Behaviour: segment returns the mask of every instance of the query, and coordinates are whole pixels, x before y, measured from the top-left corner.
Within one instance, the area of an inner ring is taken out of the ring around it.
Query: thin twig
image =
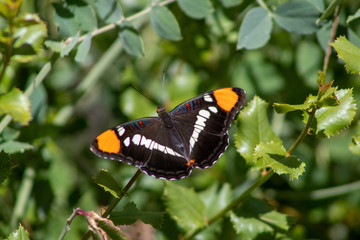
[[[339,14],[340,6],[337,6],[334,12],[334,22],[332,26],[332,29],[329,41],[328,42],[328,48],[327,48],[324,60],[323,71],[324,74],[326,74],[327,69],[332,48],[331,44],[333,41],[335,37],[338,25],[339,19]]]
[[[61,233],[61,234],[58,239],[58,240],[62,240],[65,236],[66,234],[70,229],[70,225],[72,221],[77,214],[77,213],[80,208],[77,208],[73,210],[73,212],[67,220],[67,222]]]
[[[137,171],[124,188],[119,195],[119,197],[113,200],[110,204],[106,211],[102,214],[102,217],[107,217],[116,206],[119,202],[127,193],[130,188],[135,182],[136,180],[141,174],[142,173],[140,169],[137,170]],[[91,234],[91,232],[89,231],[83,236],[82,240],[85,240],[89,238]]]

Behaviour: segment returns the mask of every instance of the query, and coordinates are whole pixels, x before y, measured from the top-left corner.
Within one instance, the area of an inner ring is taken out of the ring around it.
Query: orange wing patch
[[[226,88],[222,89],[219,89],[214,91],[213,93],[217,102],[218,105],[224,110],[228,112],[234,107],[237,102],[239,97],[238,96],[232,89],[233,88]]]
[[[98,146],[98,149],[104,152],[111,153],[119,153],[121,149],[121,143],[116,134],[114,131],[114,130],[111,129],[106,131],[101,134],[96,138]]]

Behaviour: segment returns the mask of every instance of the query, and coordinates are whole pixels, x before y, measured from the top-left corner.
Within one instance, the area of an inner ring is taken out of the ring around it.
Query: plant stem
[[[58,240],[62,240],[65,236],[66,234],[70,229],[70,225],[75,216],[76,216],[79,209],[80,208],[77,208],[73,210],[73,212],[67,220],[67,222],[60,235],[58,239]]]
[[[219,219],[223,217],[230,211],[238,207],[253,191],[259,187],[269,179],[274,173],[275,172],[271,169],[264,174],[252,185],[245,191],[239,196],[235,199],[227,206],[222,210],[210,219],[209,220],[207,225],[211,225]],[[189,233],[190,234],[185,235],[184,239],[191,239],[195,237],[202,229],[203,228],[199,228],[194,231]]]
[[[102,214],[102,217],[107,217],[116,206],[119,202],[125,195],[133,184],[134,184],[136,180],[141,174],[142,173],[140,169],[137,170],[137,171],[124,188],[119,195],[119,197],[114,199],[110,204],[106,211]],[[83,237],[82,239],[85,240],[89,238],[91,234],[91,233],[89,230]]]
[[[324,74],[326,74],[327,69],[331,52],[332,47],[331,44],[333,41],[335,37],[338,25],[339,19],[339,14],[340,6],[337,6],[334,13],[334,18],[335,16],[334,22],[332,26],[332,29],[330,37],[328,44],[328,48],[327,48],[324,60],[323,71]]]

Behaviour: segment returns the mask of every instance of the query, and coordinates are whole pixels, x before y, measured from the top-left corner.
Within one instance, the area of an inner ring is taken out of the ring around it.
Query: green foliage
[[[86,231],[96,239],[136,239],[134,232],[147,233],[146,237],[161,239],[315,239],[330,238],[359,239],[359,177],[360,131],[357,107],[360,96],[359,91],[360,1],[287,0],[283,1],[199,0],[120,1],[110,0],[35,1],[0,0],[0,149],[0,239],[64,239],[81,239]],[[104,130],[139,117],[156,115],[156,107],[152,102],[161,102],[167,110],[186,100],[212,89],[227,86],[242,87],[247,93],[247,100],[229,132],[229,148],[213,166],[205,170],[194,170],[190,177],[177,182],[167,182],[136,172],[136,168],[121,163],[97,158],[89,152],[89,143]],[[162,95],[161,75],[164,70],[166,74]],[[148,97],[151,101],[140,95],[134,88]],[[26,223],[26,231],[19,222]]]

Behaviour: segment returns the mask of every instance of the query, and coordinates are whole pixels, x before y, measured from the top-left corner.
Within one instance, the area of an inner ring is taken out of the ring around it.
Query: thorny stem
[[[340,7],[339,6],[335,8],[334,17],[334,23],[333,23],[331,35],[328,43],[328,47],[324,58],[323,73],[326,74],[327,69],[331,52],[331,48],[332,48],[331,44],[333,41],[335,37],[339,19],[339,11]],[[306,136],[307,135],[313,121],[317,109],[314,106],[309,114],[309,118],[304,128],[294,143],[289,149],[287,152],[287,155],[291,155]]]

